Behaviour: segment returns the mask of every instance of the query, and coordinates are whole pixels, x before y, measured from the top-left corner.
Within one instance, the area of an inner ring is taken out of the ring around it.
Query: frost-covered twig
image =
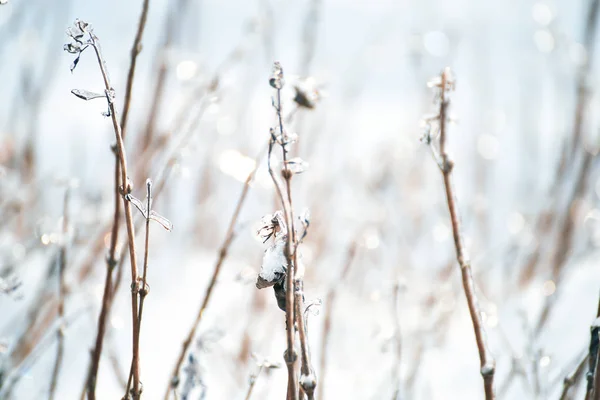
[[[115,150],[114,177],[114,208],[109,250],[106,259],[106,273],[101,310],[99,315],[94,350],[87,379],[87,384],[88,396],[95,397],[95,389],[96,381],[106,328],[106,321],[112,305],[112,289],[113,272],[117,262],[115,258],[119,229],[121,192],[120,194],[120,164],[119,155]],[[125,137],[130,105],[132,96],[133,83],[138,56],[141,50],[141,43],[146,23],[149,6],[149,0],[144,0],[136,34],[131,52],[131,58],[126,85],[125,98],[120,122],[121,130],[121,137]]]
[[[394,284],[393,295],[394,331],[395,352],[396,358],[394,362],[393,375],[393,393],[392,400],[400,400],[402,391],[402,382],[400,372],[400,366],[402,358],[402,341],[400,319],[400,293],[401,289],[399,281]]]
[[[574,157],[580,146],[582,134],[582,129],[588,104],[590,99],[589,78],[592,63],[594,59],[594,54],[596,37],[598,13],[600,6],[600,0],[589,0],[589,7],[587,11],[587,16],[584,34],[584,44],[587,56],[583,64],[578,72],[577,83],[577,98],[575,110],[575,116],[570,148],[564,150],[569,152],[569,156],[567,160],[562,160],[560,178],[567,165]]]
[[[131,194],[132,186],[128,176],[126,153],[122,135],[121,125],[117,117],[115,102],[115,93],[110,81],[105,61],[102,55],[98,39],[89,24],[76,19],[73,27],[67,32],[73,41],[65,45],[65,50],[77,56],[72,65],[71,70],[76,67],[83,52],[90,46],[94,49],[104,82],[106,99],[108,104],[108,110],[107,115],[111,117],[117,144],[115,150],[119,158],[120,172],[121,195]],[[137,284],[138,272],[135,245],[135,235],[131,207],[128,201],[123,197],[123,202],[128,236],[131,270],[132,288],[132,320],[133,330],[132,334],[134,367],[133,380],[134,393],[139,393],[139,349],[136,343],[138,301]],[[88,394],[95,400],[95,392],[96,376],[90,376],[88,380]],[[93,359],[100,357],[101,348],[96,348],[93,355]]]
[[[328,354],[327,350],[331,328],[333,309],[338,287],[345,279],[356,255],[358,244],[358,240],[355,239],[350,243],[345,260],[344,265],[338,279],[331,285],[326,297],[325,305],[324,326],[322,331],[320,355],[319,371],[321,378],[321,382],[319,385],[318,394],[317,398],[321,400],[324,398],[324,390],[326,381],[327,359]]]
[[[186,338],[183,342],[181,350],[170,377],[164,398],[168,400],[170,393],[179,385],[179,371],[202,319],[211,297],[223,264],[228,254],[229,249],[235,236],[235,229],[243,206],[250,188],[251,183],[254,179],[258,165],[263,153],[261,153],[256,160],[254,169],[251,171],[246,180],[230,222],[224,241],[220,248],[210,281],[206,290],[195,320]]]
[[[294,347],[294,307],[293,284],[294,268],[295,264],[293,259],[295,252],[293,248],[295,241],[295,234],[293,226],[293,215],[291,201],[291,173],[287,165],[287,153],[286,146],[282,145],[283,162],[282,173],[286,183],[285,189],[272,167],[271,160],[273,148],[277,142],[277,137],[274,129],[271,129],[270,135],[269,148],[267,159],[268,169],[275,186],[282,205],[286,228],[287,228],[287,236],[285,244],[284,253],[286,260],[285,299],[287,343],[287,347],[284,357],[286,363],[288,374],[287,400],[296,400],[298,396],[295,372],[295,363],[297,358]],[[283,122],[282,121],[281,92],[284,82],[283,71],[279,62],[275,62],[273,75],[270,80],[271,86],[277,90],[277,104],[273,99],[273,105],[277,113],[279,124],[279,133],[282,139],[284,138]]]
[[[250,400],[251,396],[257,380],[261,373],[263,369],[276,369],[281,367],[278,363],[272,362],[267,359],[263,359],[259,360],[257,355],[253,354],[251,356],[257,360],[256,365],[257,371],[252,373],[249,378],[249,384],[248,389],[246,393],[245,400]]]
[[[585,366],[588,360],[588,354],[586,353],[579,362],[576,367],[575,370],[565,377],[563,381],[563,388],[559,400],[570,400],[569,392],[571,388],[576,385],[583,375],[585,370]]]
[[[442,174],[450,217],[457,259],[461,271],[463,287],[473,325],[480,361],[480,372],[483,378],[486,399],[491,400],[495,398],[494,387],[495,362],[487,347],[486,335],[480,313],[478,301],[475,291],[470,261],[463,240],[461,223],[452,180],[453,163],[448,156],[446,148],[447,127],[449,99],[446,94],[454,89],[455,83],[449,68],[445,68],[440,76],[431,81],[428,85],[437,91],[435,102],[440,107],[435,119],[439,126],[439,152],[436,148],[429,128],[423,139],[430,146]]]
[[[295,311],[295,317],[300,344],[300,352],[301,358],[300,369],[301,373],[299,381],[300,386],[309,400],[314,400],[314,394],[317,384],[317,380],[312,366],[310,350],[308,339],[308,333],[306,321],[304,317],[304,286],[303,277],[299,272],[294,279],[294,285],[295,289],[294,293]]]
[[[285,131],[283,124],[281,95],[281,91],[284,85],[284,77],[283,70],[279,62],[275,62],[270,84],[276,91],[276,100],[273,99],[272,103],[277,115],[278,127],[270,129],[270,135],[268,161],[268,169],[275,186],[282,205],[285,225],[287,232],[282,238],[285,242],[284,252],[286,267],[286,275],[283,281],[276,283],[276,296],[280,299],[281,291],[277,289],[285,287],[286,332],[287,348],[284,357],[288,372],[287,400],[297,400],[298,392],[295,372],[296,354],[294,347],[294,321],[296,321],[299,332],[301,344],[301,356],[302,360],[300,384],[305,393],[312,399],[316,383],[316,378],[310,364],[310,356],[305,329],[305,324],[302,311],[295,303],[295,287],[299,288],[299,293],[301,297],[303,284],[301,275],[297,276],[298,263],[297,250],[298,242],[294,225],[294,217],[291,190],[291,180],[294,173],[302,172],[304,163],[301,159],[288,159],[288,145],[295,141],[296,136]],[[285,183],[284,187],[272,167],[271,160],[273,148],[277,142],[282,148],[282,166],[281,173]]]
[[[64,328],[66,287],[65,280],[65,272],[67,264],[67,239],[69,222],[68,213],[70,190],[67,186],[64,197],[63,209],[62,232],[62,237],[61,246],[59,252],[58,272],[59,280],[59,293],[58,310],[59,326],[57,330],[57,353],[52,375],[49,393],[49,400],[54,400],[56,389],[64,355]]]
[[[141,281],[137,288],[139,295],[139,304],[137,330],[135,333],[135,341],[139,349],[139,341],[140,335],[144,301],[148,293],[149,289],[147,282],[147,275],[149,256],[149,243],[150,221],[153,220],[159,223],[166,231],[171,231],[173,227],[170,221],[152,210],[152,182],[149,178],[146,182],[146,199],[145,204],[130,194],[125,195],[126,200],[132,203],[141,213],[145,220],[145,237],[144,256],[143,269]],[[132,359],[131,369],[124,398],[128,398],[129,391],[134,370],[134,359]],[[134,400],[140,397],[141,389],[138,391],[134,391],[133,396]],[[139,362],[139,356],[137,361]]]
[[[66,332],[69,327],[84,314],[91,310],[84,308],[76,311],[65,317],[63,324],[56,327],[56,331],[51,329],[37,341],[35,345],[20,362],[7,374],[3,378],[2,384],[0,387],[0,399],[7,399],[11,398],[12,391],[22,377],[26,376],[25,372],[30,370],[35,363],[54,342],[55,339],[58,338],[58,330],[61,329]]]
[[[590,342],[588,356],[588,362],[589,366],[587,376],[586,400],[591,399],[596,400],[600,399],[600,375],[598,366],[600,355],[600,316],[593,321],[590,330]]]

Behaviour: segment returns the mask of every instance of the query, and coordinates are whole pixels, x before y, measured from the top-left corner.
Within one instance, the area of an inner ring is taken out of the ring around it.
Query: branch
[[[586,353],[577,366],[574,371],[565,377],[563,383],[563,389],[561,393],[560,400],[569,400],[570,396],[569,395],[569,391],[571,387],[575,385],[581,378],[585,369],[586,362],[588,361],[588,354]]]
[[[106,328],[106,321],[112,305],[112,281],[114,268],[117,264],[115,257],[119,231],[120,209],[120,169],[119,156],[115,150],[114,177],[114,210],[110,245],[106,262],[107,266],[101,310],[98,321],[95,344],[86,384],[88,393],[91,399],[95,399],[95,389],[96,381]],[[149,0],[144,0],[136,34],[131,52],[131,60],[127,79],[124,104],[121,119],[122,138],[125,136],[132,94],[134,75],[138,56],[141,51],[141,43],[146,23],[149,6]]]
[[[322,400],[324,397],[324,392],[326,380],[327,360],[327,347],[329,343],[329,338],[331,330],[331,322],[333,313],[334,303],[336,298],[337,290],[336,290],[345,279],[355,258],[358,245],[358,239],[355,239],[349,244],[344,265],[339,277],[333,285],[331,285],[326,297],[325,304],[324,327],[322,332],[320,356],[321,354],[319,372],[321,376],[321,382],[318,391],[318,398]]]
[[[123,195],[131,193],[132,185],[128,178],[127,161],[121,126],[118,120],[115,104],[115,94],[109,79],[106,63],[102,55],[98,39],[89,25],[83,21],[75,20],[75,28],[68,33],[76,43],[66,45],[65,50],[78,54],[70,70],[75,68],[83,51],[91,45],[94,49],[103,79],[105,88],[105,92],[109,110],[108,113],[111,118],[117,144],[116,150],[119,160],[121,176],[121,194]],[[135,235],[131,207],[128,201],[122,197],[128,236],[131,270],[132,287],[136,288],[138,271],[135,247]],[[134,367],[133,386],[135,393],[139,393],[139,349],[136,342],[138,302],[137,290],[132,290],[132,320],[133,330],[132,334]],[[95,376],[90,376],[87,394],[91,393],[90,398],[95,400]],[[94,350],[94,357],[100,357],[100,347]],[[90,38],[84,44],[81,40],[86,34]]]
[[[129,194],[125,196],[126,200],[134,204],[145,218],[145,237],[144,256],[143,271],[141,281],[141,286],[136,287],[140,297],[139,304],[137,330],[135,333],[135,341],[139,349],[139,344],[144,301],[149,291],[147,283],[147,275],[149,256],[149,243],[150,221],[155,220],[161,224],[168,231],[172,230],[172,225],[167,219],[159,215],[152,210],[152,182],[149,178],[146,182],[147,193],[146,191],[146,204],[144,205],[137,199]],[[133,377],[136,359],[132,359],[129,377],[125,393],[124,399],[128,398],[131,382]],[[138,391],[134,391],[133,396],[134,400],[139,398],[141,394],[141,389]]]
[[[291,180],[292,174],[287,164],[287,152],[285,144],[281,144],[283,161],[282,174],[285,181],[285,189],[271,166],[271,155],[273,147],[277,140],[274,130],[271,130],[268,159],[268,169],[275,186],[282,205],[287,231],[286,244],[284,254],[287,261],[287,275],[285,283],[286,332],[287,348],[284,357],[287,366],[288,374],[287,400],[296,400],[298,395],[296,380],[294,370],[297,357],[294,348],[294,284],[296,261],[296,253],[294,247],[296,243],[291,192]],[[284,133],[282,115],[281,92],[284,82],[283,71],[279,62],[274,62],[274,75],[270,80],[271,86],[276,89],[277,103],[272,102],[277,114],[279,129],[279,134],[283,139]]]
[[[251,171],[246,180],[232,217],[224,240],[219,251],[219,256],[215,264],[211,278],[195,320],[187,336],[182,345],[182,348],[172,372],[164,397],[165,400],[169,399],[170,393],[179,385],[179,379],[178,375],[188,350],[199,326],[210,299],[220,273],[223,264],[228,254],[228,250],[232,243],[235,236],[235,228],[252,182],[256,174],[259,163],[258,161],[262,158],[262,151],[256,160],[254,169]]]
[[[68,186],[65,192],[63,208],[62,239],[59,255],[59,263],[58,267],[59,281],[59,297],[58,310],[59,326],[57,330],[57,353],[54,367],[52,375],[49,393],[49,400],[54,400],[56,389],[64,355],[64,330],[65,308],[66,286],[64,277],[67,264],[67,241],[69,221],[68,212],[70,189]]]
[[[309,349],[307,326],[306,320],[303,313],[304,307],[304,285],[302,276],[298,273],[296,273],[295,282],[295,316],[300,344],[301,366],[300,365],[301,373],[299,382],[301,388],[307,396],[309,400],[314,400],[314,392],[317,385],[317,380],[311,362],[310,347]]]
[[[595,321],[592,324],[590,330],[590,341],[588,357],[589,369],[587,375],[587,379],[586,400],[596,400],[600,399],[600,375],[598,372],[599,368],[598,368],[600,353],[599,349],[600,345],[600,317],[597,317]]]
[[[480,372],[483,378],[486,400],[491,400],[495,399],[494,386],[495,362],[487,347],[485,330],[481,319],[478,301],[475,291],[470,261],[463,240],[461,223],[452,180],[453,162],[449,159],[446,149],[447,126],[447,110],[450,102],[445,94],[454,88],[454,83],[450,69],[446,67],[439,78],[429,83],[439,89],[439,98],[435,99],[439,106],[438,122],[439,126],[439,159],[436,160],[442,173],[451,222],[456,254],[461,271],[463,286],[474,330],[480,361]],[[427,133],[425,139],[436,156],[431,136]]]

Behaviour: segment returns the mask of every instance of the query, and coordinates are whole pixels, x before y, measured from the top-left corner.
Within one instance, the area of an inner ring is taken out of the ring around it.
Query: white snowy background
[[[499,399],[558,399],[564,376],[572,371],[589,344],[589,327],[597,312],[600,276],[597,259],[600,242],[600,188],[595,160],[584,192],[570,205],[572,171],[559,187],[555,179],[562,143],[573,135],[578,72],[588,60],[591,64],[582,132],[588,151],[597,152],[600,100],[596,58],[584,45],[588,0],[516,0],[479,2],[459,0],[383,1],[320,0],[202,1],[150,0],[149,18],[138,63],[126,143],[129,163],[135,166],[151,103],[160,59],[166,57],[167,84],[157,121],[157,135],[173,134],[179,110],[187,104],[204,111],[189,140],[176,150],[176,163],[164,191],[155,197],[154,208],[174,223],[173,233],[152,226],[149,281],[141,338],[141,376],[145,399],[161,399],[181,344],[196,315],[244,181],[276,120],[268,81],[273,60],[280,60],[285,72],[284,112],[293,110],[293,84],[308,77],[324,95],[314,110],[297,110],[288,126],[301,138],[293,151],[311,164],[309,170],[293,179],[295,210],[310,209],[313,222],[301,251],[306,267],[306,301],[325,300],[331,287],[336,291],[327,356],[324,399],[392,399],[399,373],[401,399],[483,399],[478,353],[456,262],[442,178],[426,146],[420,142],[422,116],[435,111],[427,81],[449,65],[458,80],[452,98],[449,144],[458,199],[490,347],[497,363],[496,386]],[[69,209],[65,357],[57,389],[57,399],[80,398],[94,341],[105,275],[104,251],[93,261],[91,274],[80,277],[95,238],[108,232],[113,206],[113,131],[102,100],[85,102],[70,94],[72,88],[102,91],[102,80],[92,52],[85,52],[73,75],[68,69],[74,57],[62,50],[66,29],[76,17],[91,23],[102,44],[120,110],[141,1],[10,0],[0,7],[0,195],[0,273],[6,280],[16,278],[23,284],[11,295],[0,294],[0,371],[3,382],[14,382],[11,399],[45,399],[56,354],[56,330],[62,321],[48,321],[26,355],[14,355],[20,339],[26,335],[30,312],[48,305],[58,289],[55,261],[58,253],[65,179],[77,181]],[[254,284],[265,247],[256,235],[261,217],[278,209],[264,156],[236,228],[237,233],[198,335],[205,347],[193,346],[207,399],[243,399],[256,366],[248,351],[281,363],[285,344],[284,318],[270,289],[258,291]],[[132,352],[128,261],[109,323],[97,386],[98,399],[121,399]],[[552,275],[550,263],[565,215],[575,219],[573,242],[559,279]],[[283,399],[287,379],[285,367],[259,375],[252,399]],[[309,337],[318,378],[325,304],[309,320]],[[166,156],[147,161],[147,176],[135,177],[134,194],[143,199],[145,178],[157,179]],[[161,53],[166,18],[172,13],[178,16],[172,45]],[[539,214],[551,208],[557,222],[541,236],[536,228]],[[536,245],[543,243],[540,259],[530,279],[521,276]],[[33,143],[34,176],[23,176],[26,141]],[[534,334],[540,311],[547,300],[556,300],[540,334]],[[201,98],[193,93],[218,74],[219,90]],[[339,278],[352,242],[359,243],[346,279]],[[199,399],[203,388],[198,385],[188,398]]]

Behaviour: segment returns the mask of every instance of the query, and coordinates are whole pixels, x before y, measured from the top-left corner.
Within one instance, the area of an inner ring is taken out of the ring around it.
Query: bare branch
[[[453,163],[449,158],[446,149],[447,127],[449,99],[447,97],[448,92],[454,89],[454,81],[450,69],[446,67],[440,77],[431,82],[430,86],[434,87],[437,92],[436,102],[439,106],[438,122],[439,126],[439,156],[438,165],[442,173],[447,201],[451,222],[457,260],[460,266],[464,291],[473,325],[480,361],[480,372],[483,378],[486,399],[491,400],[495,399],[494,385],[495,362],[487,348],[486,335],[481,316],[477,297],[475,291],[470,261],[463,240],[461,223],[452,180]],[[428,133],[427,141],[430,146],[435,146]]]
[[[211,297],[223,264],[228,254],[228,250],[232,243],[235,236],[235,229],[243,206],[250,188],[250,185],[256,174],[258,162],[262,157],[262,151],[255,163],[255,168],[251,171],[246,180],[232,217],[223,243],[219,251],[219,256],[215,264],[209,284],[206,290],[195,320],[186,338],[183,343],[180,353],[173,369],[164,397],[165,400],[169,399],[170,393],[176,389],[179,383],[179,371],[202,319]]]

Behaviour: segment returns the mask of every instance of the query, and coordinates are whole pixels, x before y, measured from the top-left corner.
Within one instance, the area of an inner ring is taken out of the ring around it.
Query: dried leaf
[[[105,94],[97,93],[81,89],[74,89],[70,92],[73,94],[77,97],[87,101],[99,98],[106,98]]]
[[[165,230],[169,231],[169,232],[173,230],[173,224],[166,218],[162,216],[154,211],[151,211],[150,214],[149,218],[159,223]]]
[[[305,161],[298,157],[286,161],[287,168],[294,174],[299,174],[305,171],[309,166],[308,162]]]
[[[126,200],[132,203],[140,212],[144,217],[144,218],[148,218],[147,215],[146,209],[143,203],[138,199],[132,195],[131,194],[127,194],[124,196]]]

